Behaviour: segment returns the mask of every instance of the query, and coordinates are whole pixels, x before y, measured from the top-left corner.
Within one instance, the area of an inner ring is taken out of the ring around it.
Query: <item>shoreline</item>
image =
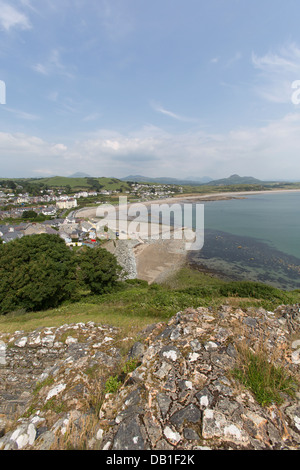
[[[183,236],[181,239],[162,239],[161,235],[165,231],[173,232],[174,227],[152,223],[152,228],[155,224],[156,230],[155,237],[149,239],[150,228],[151,222],[144,222],[140,224],[139,231],[135,233],[127,231],[126,236],[123,235],[123,240],[128,240],[130,246],[133,239],[138,243],[129,249],[134,257],[136,265],[136,273],[138,279],[146,280],[148,283],[159,282],[165,279],[185,265],[191,265],[191,267],[200,271],[208,275],[222,279],[231,277],[222,272],[222,270],[211,268],[200,262],[197,266],[194,262],[190,263],[188,257],[189,252],[185,248],[186,241]],[[300,192],[300,189],[285,190],[255,191],[223,192],[212,194],[208,194],[188,196],[187,197],[181,196],[170,198],[134,203],[129,202],[126,207],[126,210],[135,204],[141,204],[148,207],[154,204],[181,204],[190,202],[212,201],[236,199],[246,199],[248,195],[267,194],[275,194]],[[90,208],[84,208],[75,212],[79,215],[91,218],[96,217],[96,213],[98,206]],[[113,207],[107,206],[108,212],[118,210],[118,206]],[[128,217],[128,212],[126,212],[127,219],[126,222],[133,222],[132,218]]]
[[[224,200],[237,199],[245,199],[247,195],[268,194],[291,193],[296,192],[300,192],[300,188],[298,189],[286,189],[247,191],[228,192],[212,193],[214,194],[208,193],[203,194],[186,196],[182,195],[169,198],[157,199],[144,201],[130,202],[127,203],[126,207],[132,206],[136,204],[146,205],[147,207],[152,204],[166,204],[190,202],[199,200],[212,201]],[[96,211],[100,205],[96,206],[84,208],[75,210],[76,216],[87,217],[96,217]],[[107,203],[108,208],[111,208],[118,211],[118,205],[113,206]],[[107,204],[102,204],[101,206],[105,207]]]
[[[162,199],[150,201],[145,201],[144,204],[147,205],[154,203],[171,203],[175,201],[182,203],[186,201],[191,201],[199,199],[204,200],[214,201],[221,200],[240,199],[244,199],[244,197],[239,197],[242,196],[262,194],[274,194],[283,193],[300,192],[300,188],[298,189],[284,189],[268,190],[246,191],[228,192],[212,193],[208,193],[196,195],[184,196],[182,195],[177,197]]]

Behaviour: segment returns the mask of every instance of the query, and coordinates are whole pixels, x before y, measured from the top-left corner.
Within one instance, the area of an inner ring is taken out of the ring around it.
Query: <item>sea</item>
[[[248,194],[225,200],[198,202],[204,206],[204,244],[201,250],[188,252],[188,258],[191,264],[203,271],[213,273],[226,280],[243,280],[258,281],[288,291],[300,288],[300,191],[291,192]],[[195,226],[195,219],[191,224]]]

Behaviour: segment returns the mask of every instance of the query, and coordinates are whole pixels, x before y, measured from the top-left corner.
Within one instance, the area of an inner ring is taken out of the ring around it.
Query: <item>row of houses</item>
[[[11,218],[15,219],[20,218],[22,218],[23,214],[24,211],[28,211],[30,210],[42,215],[54,217],[57,215],[57,208],[54,206],[22,206],[20,207],[13,207],[7,210],[4,210],[0,211],[0,219]]]
[[[0,237],[5,244],[16,239],[36,234],[41,234],[43,233],[59,235],[65,242],[67,246],[84,245],[93,246],[98,243],[98,238],[108,238],[108,236],[103,230],[103,233],[97,233],[97,228],[95,223],[79,219],[67,220],[69,219],[55,219],[37,223],[21,223],[17,225],[8,224],[0,225]]]
[[[118,191],[115,191],[103,189],[99,191],[81,191],[76,193],[72,195],[67,194],[62,190],[55,190],[57,191],[51,190],[43,191],[43,194],[36,196],[32,196],[28,193],[16,194],[12,192],[5,192],[2,190],[0,190],[0,203],[5,204],[43,204],[54,203],[54,204],[58,202],[72,200],[80,198],[96,197],[99,195],[104,195],[108,196]]]

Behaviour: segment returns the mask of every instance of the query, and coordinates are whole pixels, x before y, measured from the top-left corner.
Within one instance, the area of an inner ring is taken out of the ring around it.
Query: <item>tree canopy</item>
[[[71,297],[76,281],[76,266],[73,254],[58,235],[42,234],[38,235],[26,236],[8,243],[0,245],[0,313],[4,314],[18,309],[33,310],[40,310],[55,307],[63,300]]]
[[[28,235],[0,246],[0,314],[6,314],[15,310],[35,311],[58,307],[63,300],[75,298],[80,288],[84,286],[89,289],[92,294],[100,294],[112,288],[118,280],[120,268],[114,255],[103,248],[89,248],[77,253],[71,250],[58,235],[51,234]]]
[[[115,285],[116,282],[121,269],[118,265],[115,256],[103,248],[99,247],[92,249],[88,248],[80,254],[79,262],[81,279],[88,288],[89,286],[91,293],[98,294],[105,292]]]

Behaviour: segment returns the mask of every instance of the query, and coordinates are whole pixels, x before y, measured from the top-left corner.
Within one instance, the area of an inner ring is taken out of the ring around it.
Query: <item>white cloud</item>
[[[201,130],[177,133],[171,133],[153,126],[146,126],[128,135],[104,129],[67,144],[63,142],[49,142],[34,136],[0,133],[0,155],[6,156],[5,166],[12,176],[18,167],[20,173],[41,174],[44,170],[52,174],[69,175],[74,168],[96,176],[126,176],[130,174],[145,174],[151,176],[168,176],[182,178],[192,174],[199,177],[208,174],[215,178],[228,176],[235,173],[254,176],[261,179],[300,179],[299,149],[300,145],[300,113],[292,113],[279,120],[275,120],[258,128],[253,127],[237,128],[229,132],[216,134],[205,132]]]
[[[9,30],[15,27],[18,27],[24,30],[32,28],[27,16],[18,10],[14,7],[0,0],[0,27],[6,31],[11,31]]]
[[[259,74],[257,83],[255,90],[260,96],[268,101],[279,104],[290,103],[292,95],[292,83],[296,80],[300,80],[300,49],[295,43],[291,43],[274,52],[270,51],[265,55],[260,57],[253,53],[252,56],[252,64]]]

